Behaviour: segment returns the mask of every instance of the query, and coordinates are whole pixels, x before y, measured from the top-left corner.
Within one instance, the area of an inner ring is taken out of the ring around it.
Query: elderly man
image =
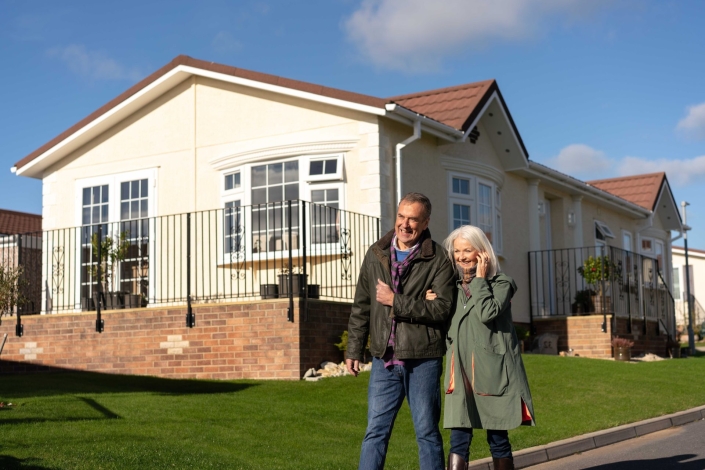
[[[346,365],[349,372],[357,377],[364,349],[369,335],[373,362],[368,391],[368,425],[362,446],[359,470],[383,469],[389,440],[396,415],[406,396],[411,410],[419,452],[420,468],[424,470],[442,470],[444,466],[443,444],[438,425],[441,407],[440,382],[443,356],[445,352],[445,327],[451,308],[455,278],[452,265],[443,248],[432,240],[428,228],[431,212],[431,203],[427,197],[419,193],[408,193],[400,200],[394,229],[374,244],[367,252],[361,268],[349,323]],[[425,292],[430,289],[439,296],[433,301],[425,300]]]

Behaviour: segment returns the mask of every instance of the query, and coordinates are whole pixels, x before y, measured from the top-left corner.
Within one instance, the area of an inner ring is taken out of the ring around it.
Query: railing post
[[[101,275],[102,253],[102,224],[98,224],[97,241],[97,283],[98,297],[96,307],[96,322],[95,326],[96,332],[101,333],[104,331],[104,322],[101,316],[101,305],[103,296],[102,289]]]
[[[533,313],[532,290],[533,292],[532,283],[532,277],[531,275],[532,271],[531,266],[532,268],[532,252],[528,252],[528,260],[529,278],[528,276],[529,284],[529,291],[530,323],[530,328],[529,330],[532,335],[536,335],[536,332],[533,320]]]
[[[605,279],[605,247],[600,245],[601,274],[600,279],[601,285],[601,305],[603,316],[603,321],[601,327],[602,332],[605,333],[607,332],[606,307]]]
[[[187,303],[186,326],[192,329],[195,325],[195,315],[192,310],[191,291],[191,213],[187,213],[186,226],[186,266],[186,275]]]
[[[303,315],[300,312],[300,316],[304,321],[308,321],[308,291],[307,268],[307,242],[306,209],[306,201],[299,201],[301,209],[301,214],[300,227],[302,238],[302,263],[303,285]]]
[[[21,309],[19,305],[17,305],[16,317],[16,337],[23,337],[23,326],[21,322]],[[18,234],[16,237],[17,255],[17,266],[21,268],[22,256],[22,236]],[[19,278],[17,288],[19,289]]]
[[[288,251],[289,255],[288,284],[289,303],[288,312],[288,321],[293,322],[294,320],[293,284],[293,278],[292,241],[292,207],[291,200],[287,200],[287,215],[288,237]]]

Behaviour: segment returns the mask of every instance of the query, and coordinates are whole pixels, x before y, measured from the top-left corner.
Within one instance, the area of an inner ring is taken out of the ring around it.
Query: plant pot
[[[617,361],[629,362],[631,359],[631,348],[623,347],[615,347],[614,350],[614,359]]]
[[[130,309],[135,308],[142,308],[142,296],[139,294],[124,294],[124,308]]]
[[[308,284],[307,289],[308,287],[308,298],[313,299],[318,299],[320,296],[320,285],[316,284]]]
[[[599,314],[603,313],[611,313],[613,312],[611,296],[605,295],[604,298],[600,294],[593,296],[592,300],[594,307],[594,312]]]
[[[85,297],[81,298],[81,310],[84,311],[91,311],[95,310],[95,303],[93,298],[92,298]]]
[[[277,284],[260,284],[260,295],[262,299],[270,299],[279,297],[279,288]]]
[[[124,305],[125,297],[123,292],[108,292],[105,296],[106,303],[105,304],[105,309],[108,310],[123,309]]]
[[[292,291],[294,297],[304,297],[304,291],[305,279],[309,275],[297,274],[293,274],[292,283],[293,287]],[[279,297],[284,298],[289,297],[289,274],[279,274],[278,277]]]

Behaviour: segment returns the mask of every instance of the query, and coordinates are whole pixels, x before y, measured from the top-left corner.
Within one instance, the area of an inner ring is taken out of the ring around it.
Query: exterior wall
[[[43,180],[43,213],[45,230],[79,225],[75,180],[150,168],[156,171],[157,206],[151,216],[221,208],[221,171],[214,168],[214,161],[236,155],[239,163],[264,159],[280,159],[259,154],[258,150],[325,142],[353,141],[352,147],[345,154],[345,175],[348,193],[346,209],[376,216],[381,216],[379,196],[384,179],[365,179],[373,166],[381,176],[389,172],[388,163],[381,158],[379,127],[376,116],[208,79],[195,77],[180,84],[89,143],[72,153],[46,171]],[[360,192],[368,197],[356,197]]]
[[[172,378],[230,379],[300,379],[307,368],[318,367],[323,360],[341,361],[342,355],[334,345],[347,327],[350,304],[309,300],[308,317],[303,319],[300,300],[295,301],[294,322],[287,322],[288,299],[240,304],[193,306],[197,325],[191,329],[185,327],[185,308],[125,310],[104,312],[105,329],[103,333],[95,333],[95,314],[70,314],[23,317],[25,336],[14,337],[14,322],[5,321],[0,327],[0,334],[7,333],[8,338],[0,363],[0,373],[64,369],[135,375],[148,375]]]
[[[689,247],[688,256],[688,265],[692,266],[691,293],[694,296],[696,301],[692,308],[694,326],[702,325],[705,320],[705,276],[705,251]],[[679,280],[679,290],[674,289],[673,294],[676,299],[676,323],[682,326],[687,325],[689,319],[686,301],[685,254],[683,246],[679,246],[672,249],[673,264],[673,268],[678,270]],[[701,337],[705,332],[700,331]]]

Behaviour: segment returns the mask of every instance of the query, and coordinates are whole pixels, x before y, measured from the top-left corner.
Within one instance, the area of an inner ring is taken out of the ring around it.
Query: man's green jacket
[[[398,359],[430,358],[443,356],[446,350],[445,339],[447,323],[451,310],[456,277],[453,266],[444,249],[432,240],[428,228],[422,235],[420,253],[412,261],[402,282],[401,293],[395,294],[393,307],[381,305],[376,299],[377,279],[392,287],[390,247],[395,231],[390,232],[373,245],[367,252],[361,268],[349,321],[346,359],[362,360],[365,346],[370,335],[370,351],[373,356],[380,358],[385,354],[391,332],[392,319],[396,319],[395,354]],[[432,301],[425,299],[426,292],[430,288],[438,297]]]

